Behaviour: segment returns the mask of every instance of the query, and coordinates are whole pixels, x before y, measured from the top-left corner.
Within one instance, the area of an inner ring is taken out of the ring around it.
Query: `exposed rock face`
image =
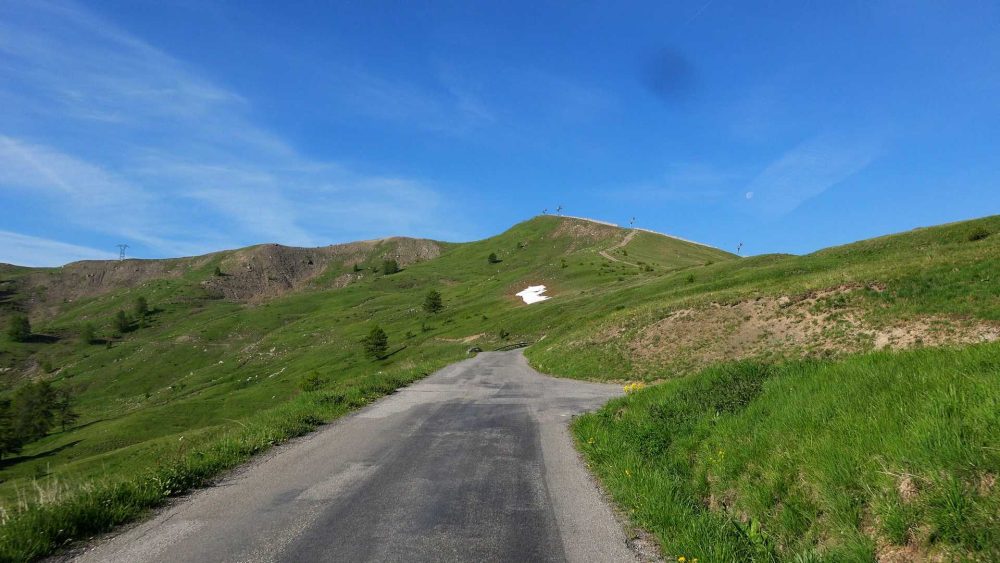
[[[438,257],[444,246],[436,241],[398,237],[333,245],[319,248],[301,248],[267,244],[195,257],[157,260],[82,261],[51,269],[24,269],[1,265],[0,274],[27,271],[16,280],[23,305],[34,313],[45,315],[46,310],[63,302],[100,295],[115,290],[140,286],[153,280],[187,278],[220,297],[236,301],[257,302],[303,289],[326,273],[330,273],[330,280],[324,280],[323,287],[342,287],[356,277],[350,273],[354,265],[364,263],[377,264],[383,259],[394,259],[401,267]],[[223,275],[214,275],[217,266]]]
[[[299,248],[285,247],[273,244],[251,247],[230,253],[221,260],[220,267],[224,275],[210,278],[202,282],[202,286],[211,291],[218,291],[227,299],[242,301],[258,301],[301,289],[333,267],[343,267],[347,271],[334,276],[324,285],[328,287],[343,287],[356,277],[349,272],[354,265],[385,259],[394,259],[401,267],[438,257],[443,247],[437,242],[423,239],[391,238],[369,241],[364,241],[317,248]]]

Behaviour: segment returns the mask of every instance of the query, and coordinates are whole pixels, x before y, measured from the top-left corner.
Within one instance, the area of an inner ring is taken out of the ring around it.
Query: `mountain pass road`
[[[71,556],[74,561],[166,562],[449,561],[544,561],[597,562],[636,561],[623,529],[574,450],[567,425],[573,415],[592,410],[621,393],[620,387],[543,376],[531,369],[520,351],[485,353],[453,365],[287,445],[281,446],[222,479],[218,484],[177,501],[147,521],[100,540]]]

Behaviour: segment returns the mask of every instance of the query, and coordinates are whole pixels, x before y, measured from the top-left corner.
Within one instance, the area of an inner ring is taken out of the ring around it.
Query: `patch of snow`
[[[530,286],[518,293],[516,295],[522,298],[526,304],[532,304],[550,299],[550,297],[543,295],[546,290],[546,285],[539,285],[537,286]]]

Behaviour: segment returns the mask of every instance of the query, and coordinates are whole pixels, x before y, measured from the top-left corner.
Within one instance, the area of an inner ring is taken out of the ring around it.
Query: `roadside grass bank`
[[[772,365],[748,361],[718,365],[689,377],[638,390],[576,420],[572,428],[581,450],[612,496],[636,524],[656,534],[668,560],[733,561],[846,561],[913,560],[940,555],[943,560],[996,561],[1000,554],[1000,342],[959,348],[926,348],[900,352],[875,352],[834,360],[797,361]]]
[[[106,479],[74,483],[45,478],[32,484],[31,498],[26,498],[0,515],[0,561],[31,561],[53,553],[73,542],[112,530],[116,526],[141,518],[150,510],[162,505],[169,499],[208,485],[223,472],[234,468],[274,446],[311,432],[321,425],[362,407],[451,363],[458,358],[433,360],[407,369],[376,374],[330,388],[304,392],[289,401],[232,423],[183,436],[174,442],[173,453],[165,454],[169,448],[161,448],[162,458],[155,466],[141,469],[133,478],[123,478],[122,473]]]
[[[898,349],[916,345],[956,344],[1000,339],[1000,215],[965,222],[933,227],[847,244],[802,256],[763,255],[672,271],[623,285],[619,289],[588,299],[589,295],[573,300],[571,321],[559,323],[545,334],[546,339],[526,352],[533,365],[544,372],[585,379],[641,379],[648,382],[688,375],[719,362],[765,357],[774,364],[803,357],[841,357],[888,347]],[[562,304],[539,304],[537,312],[549,312]]]

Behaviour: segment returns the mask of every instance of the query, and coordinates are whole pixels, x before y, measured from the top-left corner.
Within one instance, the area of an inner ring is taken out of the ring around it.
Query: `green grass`
[[[54,305],[51,311],[31,315],[37,333],[52,336],[52,342],[0,343],[0,386],[11,390],[28,372],[73,390],[81,417],[75,426],[29,445],[18,457],[0,461],[0,551],[15,559],[47,553],[71,538],[83,537],[140,515],[173,493],[201,484],[266,446],[298,434],[464,356],[468,347],[494,348],[513,341],[540,342],[526,351],[535,366],[557,375],[614,381],[672,379],[690,372],[633,356],[625,344],[639,332],[677,309],[781,295],[796,295],[844,284],[877,285],[885,290],[861,289],[847,295],[845,305],[861,311],[873,324],[937,315],[950,322],[1000,320],[998,267],[1000,216],[875,239],[803,256],[773,255],[742,259],[721,251],[640,232],[621,252],[620,259],[652,265],[650,269],[608,261],[598,254],[624,239],[624,230],[572,231],[582,224],[554,217],[539,217],[484,241],[446,245],[440,257],[410,265],[389,277],[368,272],[345,288],[329,289],[329,282],[351,267],[335,261],[303,291],[255,304],[228,302],[202,289],[222,256],[171,262],[181,275]],[[113,339],[111,319],[117,309],[128,309],[139,294],[156,310],[144,327]],[[32,270],[0,266],[0,323],[13,306],[29,304],[30,292],[10,290]],[[380,363],[364,359],[360,340],[376,322],[389,333],[391,356]],[[538,282],[548,286],[552,300],[527,307],[512,294]],[[74,335],[89,321],[98,327],[98,336],[114,340],[112,346],[80,344]],[[436,315],[423,314],[420,304],[431,287],[442,293],[446,310]],[[177,477],[183,487],[153,488],[161,470]],[[299,387],[304,377],[319,377],[319,390],[308,394]],[[379,264],[390,244],[377,248],[370,264]],[[644,493],[649,502],[660,502],[658,489]],[[53,365],[52,373],[44,374],[30,366]],[[486,258],[492,251],[503,261],[491,265]],[[497,336],[501,329],[511,333],[506,341]],[[323,397],[351,397],[332,403]]]
[[[647,264],[655,268],[670,270],[703,265],[732,258],[726,253],[710,247],[673,240],[669,246],[665,245],[663,237],[644,231],[637,231],[633,239],[622,249],[617,252],[619,258],[635,264]]]
[[[681,556],[708,561],[872,561],[880,548],[911,545],[921,552],[941,553],[947,557],[992,560],[1000,554],[1000,487],[989,484],[1000,474],[1000,346],[992,343],[957,349],[924,349],[892,353],[873,353],[836,361],[793,362],[777,365],[743,362],[710,368],[693,376],[636,392],[574,422],[574,433],[592,468],[637,524],[655,533],[669,560]]]

